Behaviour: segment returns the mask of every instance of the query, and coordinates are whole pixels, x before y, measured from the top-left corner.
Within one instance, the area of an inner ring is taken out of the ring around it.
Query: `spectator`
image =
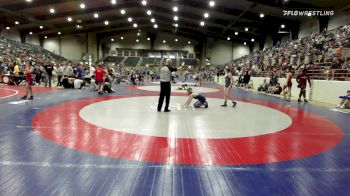
[[[303,95],[304,99],[304,102],[308,102],[306,98],[306,90],[307,82],[309,82],[310,89],[311,87],[311,83],[309,75],[308,76],[307,71],[308,70],[304,69],[303,68],[302,73],[300,73],[297,77],[298,88],[300,88],[299,99],[298,97],[298,102],[301,102],[301,98]]]
[[[262,84],[259,86],[257,90],[260,91],[266,92],[268,89],[268,82],[267,84],[266,79],[264,79]]]
[[[49,86],[50,87],[51,87],[51,83],[53,72],[54,67],[54,63],[52,61],[50,64],[50,62],[45,65],[45,70],[47,74],[48,77],[47,78]]]
[[[350,109],[350,90],[348,90],[347,93],[347,95],[338,97],[342,100],[341,101],[340,103],[337,107],[336,105],[336,108],[346,109]]]

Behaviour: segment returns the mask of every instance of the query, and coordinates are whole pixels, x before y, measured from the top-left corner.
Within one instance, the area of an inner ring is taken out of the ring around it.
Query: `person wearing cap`
[[[157,109],[159,113],[161,111],[164,100],[165,97],[166,99],[166,103],[165,107],[164,112],[170,112],[169,108],[171,89],[171,83],[170,85],[171,77],[171,73],[177,71],[177,68],[173,68],[171,67],[172,61],[171,59],[166,59],[165,65],[160,69],[160,92],[158,104],[158,108]]]

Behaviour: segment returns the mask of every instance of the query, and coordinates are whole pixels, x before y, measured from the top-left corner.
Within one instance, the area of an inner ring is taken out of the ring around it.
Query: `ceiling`
[[[323,8],[332,9],[347,4],[345,0],[287,0],[236,0],[232,1],[224,0],[215,0],[215,6],[211,7],[208,0],[147,0],[147,5],[143,5],[141,0],[117,0],[115,5],[109,0],[33,0],[26,2],[30,0],[0,0],[0,21],[4,30],[8,27],[17,29],[26,34],[30,32],[44,36],[57,36],[58,32],[65,34],[71,34],[85,32],[94,32],[107,37],[116,34],[141,29],[147,32],[155,32],[159,31],[168,32],[195,39],[199,39],[209,36],[219,38],[233,37],[233,39],[246,40],[260,37],[276,30],[283,23],[291,26],[298,25],[302,19],[293,17],[284,17],[282,13],[282,9],[312,8]],[[79,6],[82,3],[86,4],[84,10]],[[51,8],[55,9],[55,13],[48,12]],[[128,17],[132,17],[133,21],[128,23]],[[174,6],[178,8],[177,12],[172,11]],[[174,21],[174,15],[178,16],[178,21]],[[206,24],[203,26],[199,25],[202,20]],[[208,13],[209,17],[205,18],[203,13]],[[265,14],[264,18],[259,17],[261,13]],[[68,16],[72,18],[71,22],[67,21]],[[146,14],[148,10],[151,10],[151,15]],[[125,10],[125,14],[121,14],[121,9]],[[98,14],[98,18],[93,17],[96,12]],[[134,23],[137,23],[137,28],[133,27]],[[151,22],[151,18],[155,19],[154,23]],[[154,24],[158,25],[157,29],[154,28]],[[105,21],[108,21],[109,25],[105,25]],[[18,26],[14,23],[18,21]],[[173,26],[177,23],[178,27]],[[248,27],[248,31],[244,30]],[[234,35],[237,31],[238,35]]]

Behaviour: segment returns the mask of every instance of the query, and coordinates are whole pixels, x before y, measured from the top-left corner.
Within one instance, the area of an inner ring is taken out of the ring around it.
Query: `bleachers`
[[[152,65],[159,64],[161,60],[161,58],[155,58],[145,57],[142,59],[142,63],[145,65],[149,65],[150,64]]]
[[[66,59],[54,53],[42,48],[42,47],[30,44],[24,43],[22,43],[15,41],[7,39],[1,39],[0,44],[1,53],[3,57],[8,58],[8,60],[13,60],[17,58],[26,58],[31,57],[33,61],[34,60],[50,60],[61,61],[65,61]]]
[[[117,56],[119,57],[115,56],[109,56],[105,58],[104,61],[104,62],[109,63],[115,63],[115,65],[116,65],[123,61],[124,57],[121,57]]]
[[[181,59],[180,64],[183,65],[192,66],[196,66],[197,64],[197,60],[195,59]]]
[[[140,57],[128,57],[125,61],[125,66],[131,67],[135,67],[139,61],[140,59]]]
[[[278,43],[275,46],[254,52],[244,56],[238,59],[232,60],[224,65],[234,67],[239,70],[244,69],[251,71],[253,76],[263,76],[268,72],[274,70],[283,72],[288,68],[296,71],[305,68],[309,70],[310,74],[313,79],[328,79],[330,74],[332,75],[331,79],[338,80],[347,80],[350,72],[350,25],[345,25],[329,31],[324,31],[320,33],[313,33],[308,36],[295,40]],[[339,71],[333,71],[337,68]]]

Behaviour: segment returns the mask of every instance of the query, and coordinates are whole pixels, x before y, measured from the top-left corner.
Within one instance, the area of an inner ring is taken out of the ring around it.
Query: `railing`
[[[331,80],[346,81],[350,81],[350,69],[309,69],[308,72],[307,72],[311,79],[322,80]],[[253,71],[252,76],[253,77],[268,77],[271,75],[272,71],[262,71],[264,72],[254,73]],[[286,77],[286,73],[278,73],[277,71],[277,75],[280,77]],[[292,72],[294,79],[300,71],[294,71],[296,72]]]

